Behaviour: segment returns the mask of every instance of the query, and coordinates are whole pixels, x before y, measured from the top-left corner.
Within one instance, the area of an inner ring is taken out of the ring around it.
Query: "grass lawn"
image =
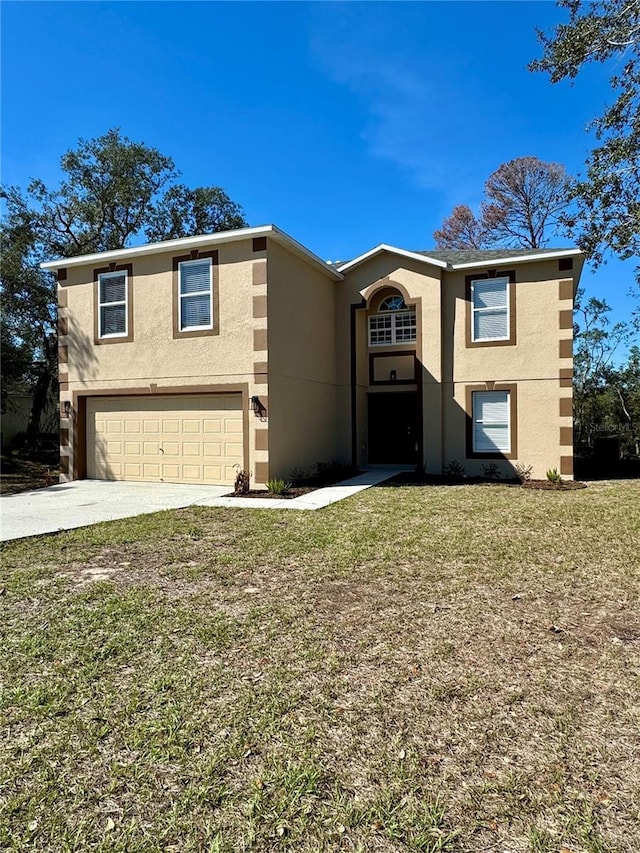
[[[7,545],[3,552],[0,609],[3,725],[0,758],[0,849],[4,851],[175,851],[442,851],[638,853],[640,839],[640,481],[594,483],[581,492],[533,492],[503,485],[378,487],[320,512],[195,508],[116,522]]]

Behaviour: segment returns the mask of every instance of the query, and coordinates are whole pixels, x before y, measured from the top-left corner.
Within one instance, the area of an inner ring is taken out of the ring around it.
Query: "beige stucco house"
[[[572,307],[583,258],[575,249],[410,252],[384,244],[341,265],[325,262],[274,225],[188,238],[43,263],[58,276],[60,351],[61,479],[93,478],[196,483],[232,484],[239,467],[250,471],[255,484],[330,460],[353,461],[360,467],[385,463],[417,464],[436,474],[455,459],[472,475],[493,461],[506,476],[517,462],[532,466],[535,478],[556,466],[564,477],[572,477]]]

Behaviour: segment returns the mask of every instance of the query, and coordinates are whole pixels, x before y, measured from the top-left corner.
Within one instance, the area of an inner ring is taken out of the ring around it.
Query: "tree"
[[[564,216],[565,221],[580,246],[596,265],[602,262],[606,251],[611,250],[621,258],[626,259],[640,254],[640,64],[640,3],[636,0],[559,0],[558,5],[569,10],[569,22],[555,27],[549,36],[538,30],[538,37],[544,49],[543,57],[530,63],[530,70],[549,73],[552,84],[567,78],[573,81],[589,63],[610,63],[613,72],[610,79],[614,100],[589,126],[599,144],[591,151],[586,163],[586,175],[570,182],[570,197],[575,203],[575,211]]]
[[[7,392],[13,387],[33,389],[33,404],[27,430],[29,434],[37,433],[49,390],[57,375],[57,350],[56,317],[57,310],[56,287],[53,277],[40,270],[41,248],[39,244],[37,219],[17,190],[5,194],[6,212],[0,231],[0,250],[2,257],[1,286],[2,316],[2,400],[4,412]]]
[[[596,435],[611,434],[622,435],[624,451],[638,456],[640,443],[640,352],[637,347],[631,347],[627,363],[619,364],[619,353],[632,341],[633,331],[631,323],[619,322],[610,327],[608,315],[611,309],[605,301],[592,297],[586,301],[581,287],[576,296],[574,317],[574,442],[577,451],[583,455],[592,452]]]
[[[468,205],[462,204],[454,207],[451,215],[444,220],[441,228],[433,233],[437,248],[474,249],[481,249],[486,248],[487,236],[483,223],[475,215]]]
[[[509,247],[538,248],[545,246],[558,225],[559,218],[567,206],[566,192],[567,178],[563,165],[555,163],[547,163],[531,156],[514,159],[501,165],[488,179],[485,185],[485,197],[481,204],[480,214],[477,218],[468,206],[460,205],[454,208],[453,212],[433,234],[437,248],[478,249],[492,246]]]
[[[156,207],[149,219],[149,223],[145,229],[146,236],[151,241],[172,239],[244,227],[246,224],[241,207],[230,199],[228,195],[219,187],[200,187],[191,189],[183,185],[174,185],[166,192],[162,205]]]
[[[53,276],[40,270],[39,262],[48,259],[124,248],[143,235],[155,241],[246,226],[242,209],[220,187],[201,187],[194,189],[175,183],[178,173],[172,159],[143,143],[131,141],[116,128],[92,140],[79,140],[77,147],[62,156],[60,163],[64,178],[56,189],[49,188],[40,180],[32,180],[25,193],[15,187],[4,188],[1,193],[4,204],[0,233],[0,243],[3,259],[0,286],[5,322],[3,326],[3,362],[2,366],[3,394],[12,382],[27,382],[34,391],[34,401],[28,431],[37,434],[47,395],[57,376],[56,285]],[[15,373],[10,352],[21,354],[22,367]],[[24,367],[24,354],[28,354],[29,368]]]

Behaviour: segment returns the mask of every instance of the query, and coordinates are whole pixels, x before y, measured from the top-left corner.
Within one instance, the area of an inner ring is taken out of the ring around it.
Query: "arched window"
[[[403,298],[399,295],[392,295],[384,299],[379,305],[378,312],[389,311],[406,310],[407,307]]]
[[[378,313],[369,316],[369,346],[376,346],[400,344],[415,342],[416,338],[416,316],[415,307],[407,306],[402,296],[398,294],[393,294],[383,299],[378,308]]]

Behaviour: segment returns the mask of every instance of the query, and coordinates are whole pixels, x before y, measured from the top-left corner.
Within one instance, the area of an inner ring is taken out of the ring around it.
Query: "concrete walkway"
[[[206,498],[197,502],[199,506],[222,507],[234,507],[307,510],[317,510],[344,499],[393,477],[404,470],[414,470],[405,466],[377,466],[357,476],[330,486],[322,488],[293,499],[221,497],[212,498]]]
[[[316,510],[337,502],[394,476],[401,471],[407,470],[405,466],[377,467],[334,486],[323,488],[294,499],[244,498],[229,497],[229,486],[206,486],[160,483],[143,483],[114,481],[80,480],[0,498],[0,538],[4,541],[34,536],[91,525],[98,523],[195,505],[214,507]]]

